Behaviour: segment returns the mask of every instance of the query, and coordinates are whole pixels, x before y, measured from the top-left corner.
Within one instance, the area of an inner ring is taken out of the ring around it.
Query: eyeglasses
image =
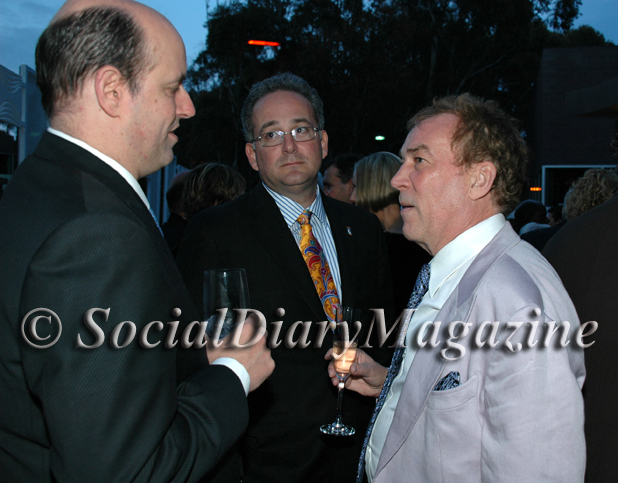
[[[313,140],[316,136],[319,129],[309,126],[300,126],[288,132],[278,131],[270,131],[262,134],[258,137],[253,139],[254,142],[259,140],[262,146],[267,147],[276,146],[283,143],[285,134],[291,134],[293,138],[296,142],[301,142]]]

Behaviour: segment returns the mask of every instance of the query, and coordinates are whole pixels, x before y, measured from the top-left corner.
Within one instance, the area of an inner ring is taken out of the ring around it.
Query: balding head
[[[175,28],[171,24],[168,19],[155,10],[141,3],[131,0],[68,0],[60,9],[52,19],[50,25],[57,21],[79,12],[92,8],[101,8],[99,9],[112,8],[127,12],[139,25],[147,30],[154,27],[156,29],[162,26],[169,27],[175,32]]]
[[[48,114],[51,127],[82,141],[120,163],[138,180],[168,164],[173,158],[173,147],[178,139],[174,132],[178,127],[180,119],[187,119],[196,113],[191,100],[182,84],[186,75],[186,56],[183,42],[179,34],[167,19],[154,10],[136,2],[125,0],[69,0],[63,7],[39,39],[36,52],[37,82],[41,91],[43,106]]]
[[[74,96],[79,93],[86,79],[103,66],[110,65],[118,69],[133,94],[138,94],[143,76],[155,66],[152,44],[153,37],[164,31],[181,38],[168,20],[156,11],[138,2],[127,0],[68,0],[61,8],[42,35],[37,46],[36,55],[37,82],[42,93],[43,107],[51,120],[70,103]]]
[[[148,7],[138,2],[130,0],[67,0],[53,18],[50,23],[51,24],[74,13],[79,12],[94,7],[106,8],[111,7],[120,9],[132,13],[142,8],[152,10]]]

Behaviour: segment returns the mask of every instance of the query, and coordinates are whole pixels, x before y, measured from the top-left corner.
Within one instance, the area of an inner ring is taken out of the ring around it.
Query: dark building
[[[618,116],[618,46],[604,46],[564,48],[550,48],[543,51],[536,83],[536,90],[529,142],[533,153],[531,179],[534,186],[543,187],[539,195],[529,197],[541,201],[547,206],[561,203],[571,183],[592,167],[615,167],[616,161],[612,156],[609,145],[615,129],[615,121]]]

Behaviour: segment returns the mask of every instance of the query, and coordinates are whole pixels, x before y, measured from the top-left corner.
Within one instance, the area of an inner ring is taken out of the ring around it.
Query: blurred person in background
[[[352,179],[355,163],[362,157],[356,154],[347,153],[336,156],[325,163],[324,174],[322,184],[324,193],[330,197],[347,203],[351,203],[350,197],[353,189]]]
[[[231,201],[246,192],[246,182],[243,176],[229,165],[217,163],[205,163],[195,168],[190,172],[185,181],[182,199],[182,205],[185,218],[189,220],[196,214],[204,209]]]
[[[564,203],[562,210],[564,216],[559,223],[550,227],[531,231],[522,235],[522,239],[531,244],[541,252],[547,242],[562,228],[567,221],[575,218],[611,199],[618,191],[618,175],[615,170],[609,170],[601,168],[588,169],[584,175],[574,182],[565,196]]]
[[[518,205],[514,212],[514,221],[513,228],[520,236],[527,232],[543,228],[549,227],[545,206],[538,201],[532,200],[525,200]]]
[[[570,221],[611,199],[618,191],[618,175],[615,170],[609,170],[601,168],[597,168],[587,170],[582,177],[575,181],[565,196],[564,203],[563,213],[566,220]]]
[[[393,283],[394,298],[396,313],[400,313],[406,306],[414,285],[418,273],[421,267],[431,259],[430,255],[416,243],[408,241],[402,234],[403,222],[400,212],[399,197],[399,191],[392,187],[390,183],[392,178],[398,171],[402,160],[391,152],[379,152],[361,159],[355,166],[353,178],[353,189],[350,199],[356,205],[369,211],[377,216],[380,221],[385,233],[389,261]]]
[[[547,211],[548,224],[552,227],[557,225],[563,222],[563,214],[562,216],[563,204],[558,204],[560,205],[555,205],[548,208]]]

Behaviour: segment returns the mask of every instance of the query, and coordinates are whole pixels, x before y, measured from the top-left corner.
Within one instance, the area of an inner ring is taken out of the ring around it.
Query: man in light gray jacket
[[[593,324],[580,325],[572,303],[556,273],[538,252],[520,239],[502,215],[516,206],[525,178],[528,152],[514,121],[494,104],[466,95],[441,99],[419,112],[409,123],[410,131],[401,151],[402,165],[391,184],[399,190],[405,236],[427,250],[434,257],[421,273],[409,306],[411,310],[402,324],[401,341],[405,335],[405,348],[396,352],[389,371],[359,350],[348,384],[350,389],[379,398],[359,464],[358,483],[366,476],[370,482],[583,482],[585,463],[582,387],[585,375],[583,345],[592,342]],[[328,374],[337,382],[331,363]]]

